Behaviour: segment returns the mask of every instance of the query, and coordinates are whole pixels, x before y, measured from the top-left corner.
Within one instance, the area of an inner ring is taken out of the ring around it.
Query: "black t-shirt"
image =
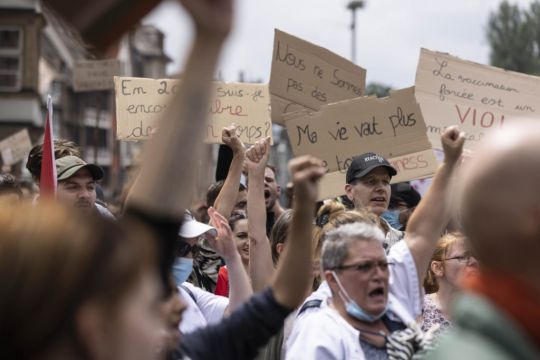
[[[275,215],[273,211],[267,211],[266,216],[266,233],[269,238],[270,236],[270,234],[275,223],[276,219]]]

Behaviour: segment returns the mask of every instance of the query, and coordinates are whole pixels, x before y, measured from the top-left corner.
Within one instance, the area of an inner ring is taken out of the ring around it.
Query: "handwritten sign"
[[[422,49],[416,75],[416,97],[421,107],[427,126],[428,137],[435,148],[440,148],[440,135],[449,125],[459,125],[461,129],[467,133],[466,148],[473,149],[477,145],[490,129],[499,128],[509,121],[521,118],[540,118],[540,78],[467,61],[442,53]]]
[[[339,56],[325,49],[283,32],[276,29],[275,33],[273,55],[270,80],[270,85],[272,113],[272,120],[277,123],[284,124],[283,114],[305,109],[314,110],[319,110],[323,105],[338,101],[363,96],[365,89],[366,70]]]
[[[426,135],[426,127],[419,107],[414,97],[414,87],[392,92],[389,98],[363,97],[344,101],[322,107],[320,111],[309,114],[301,114],[285,121],[293,151],[296,156],[310,154],[321,159],[329,172],[325,177],[321,186],[322,191],[321,199],[344,194],[345,174],[355,156],[368,152],[375,152],[388,159],[399,173],[391,180],[398,182],[427,177],[433,174],[437,166],[436,158]]]
[[[17,163],[22,160],[26,158],[28,154],[32,147],[30,137],[27,129],[23,129],[0,141],[0,153],[2,157],[3,164],[9,166]]]
[[[253,144],[258,140],[272,135],[272,123],[270,119],[268,86],[264,84],[224,83],[215,82],[213,90],[213,98],[209,106],[210,119],[206,129],[204,141],[208,143],[221,143],[222,128],[233,124],[237,124],[237,132],[241,140],[247,144]],[[156,127],[160,117],[164,114],[170,101],[174,101],[174,96],[179,89],[180,80],[153,79],[124,77],[115,77],[115,83],[117,118],[117,139],[135,141],[148,138]]]
[[[75,63],[73,74],[73,86],[75,92],[94,91],[114,89],[113,77],[120,75],[120,61],[112,59],[114,60],[111,60],[82,61]]]

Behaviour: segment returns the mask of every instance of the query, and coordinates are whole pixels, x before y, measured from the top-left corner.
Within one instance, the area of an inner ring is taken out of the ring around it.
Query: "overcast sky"
[[[485,35],[488,14],[499,6],[500,0],[367,0],[364,8],[357,13],[357,64],[367,69],[367,83],[374,81],[400,88],[413,85],[420,47],[446,52],[468,60],[484,63],[489,62],[489,51]],[[219,73],[224,81],[238,81],[239,71],[244,71],[247,81],[259,80],[268,81],[270,72],[274,27],[326,48],[349,59],[351,52],[350,11],[346,9],[347,0],[237,0],[237,9],[234,30],[226,46],[219,65]],[[169,65],[169,72],[180,72],[193,33],[190,20],[177,1],[166,0],[144,19],[142,23],[154,25],[166,34],[166,53],[175,61]],[[510,0],[514,3],[526,5],[532,0]]]

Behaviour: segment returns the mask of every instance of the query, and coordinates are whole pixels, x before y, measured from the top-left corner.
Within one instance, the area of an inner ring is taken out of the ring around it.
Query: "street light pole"
[[[347,6],[347,9],[351,10],[352,17],[351,26],[350,24],[351,34],[351,60],[354,64],[356,61],[356,10],[364,7],[364,1],[362,0],[350,0]]]

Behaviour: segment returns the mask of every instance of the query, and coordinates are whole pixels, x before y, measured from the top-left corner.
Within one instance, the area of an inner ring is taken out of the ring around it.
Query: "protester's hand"
[[[295,200],[300,203],[317,201],[318,196],[319,182],[320,178],[324,175],[326,171],[321,160],[311,156],[302,156],[290,160],[288,165],[291,175],[293,184]]]
[[[289,200],[287,207],[290,208],[292,208],[294,201],[294,185],[292,182],[288,182],[286,185],[286,198],[290,199]]]
[[[453,164],[457,163],[462,153],[465,140],[465,132],[460,132],[457,126],[451,126],[445,130],[441,137],[442,146],[444,151],[444,160],[446,163]]]
[[[234,0],[180,0],[181,3],[190,14],[195,24],[198,35],[211,38],[222,39],[228,35],[231,29],[233,20],[233,4]]]
[[[270,153],[270,139],[269,137],[259,140],[246,151],[246,164],[248,169],[248,173],[264,174],[264,171],[268,162],[269,157]]]
[[[223,128],[222,133],[222,139],[223,143],[229,147],[232,151],[234,156],[243,156],[245,151],[244,145],[237,135],[236,131],[236,127],[237,126],[233,125],[228,127]]]
[[[226,262],[238,254],[234,240],[232,231],[228,224],[228,221],[212,207],[208,208],[208,213],[212,223],[216,228],[218,233],[216,237],[208,238],[208,242],[211,247],[215,250],[217,254],[221,256]]]

